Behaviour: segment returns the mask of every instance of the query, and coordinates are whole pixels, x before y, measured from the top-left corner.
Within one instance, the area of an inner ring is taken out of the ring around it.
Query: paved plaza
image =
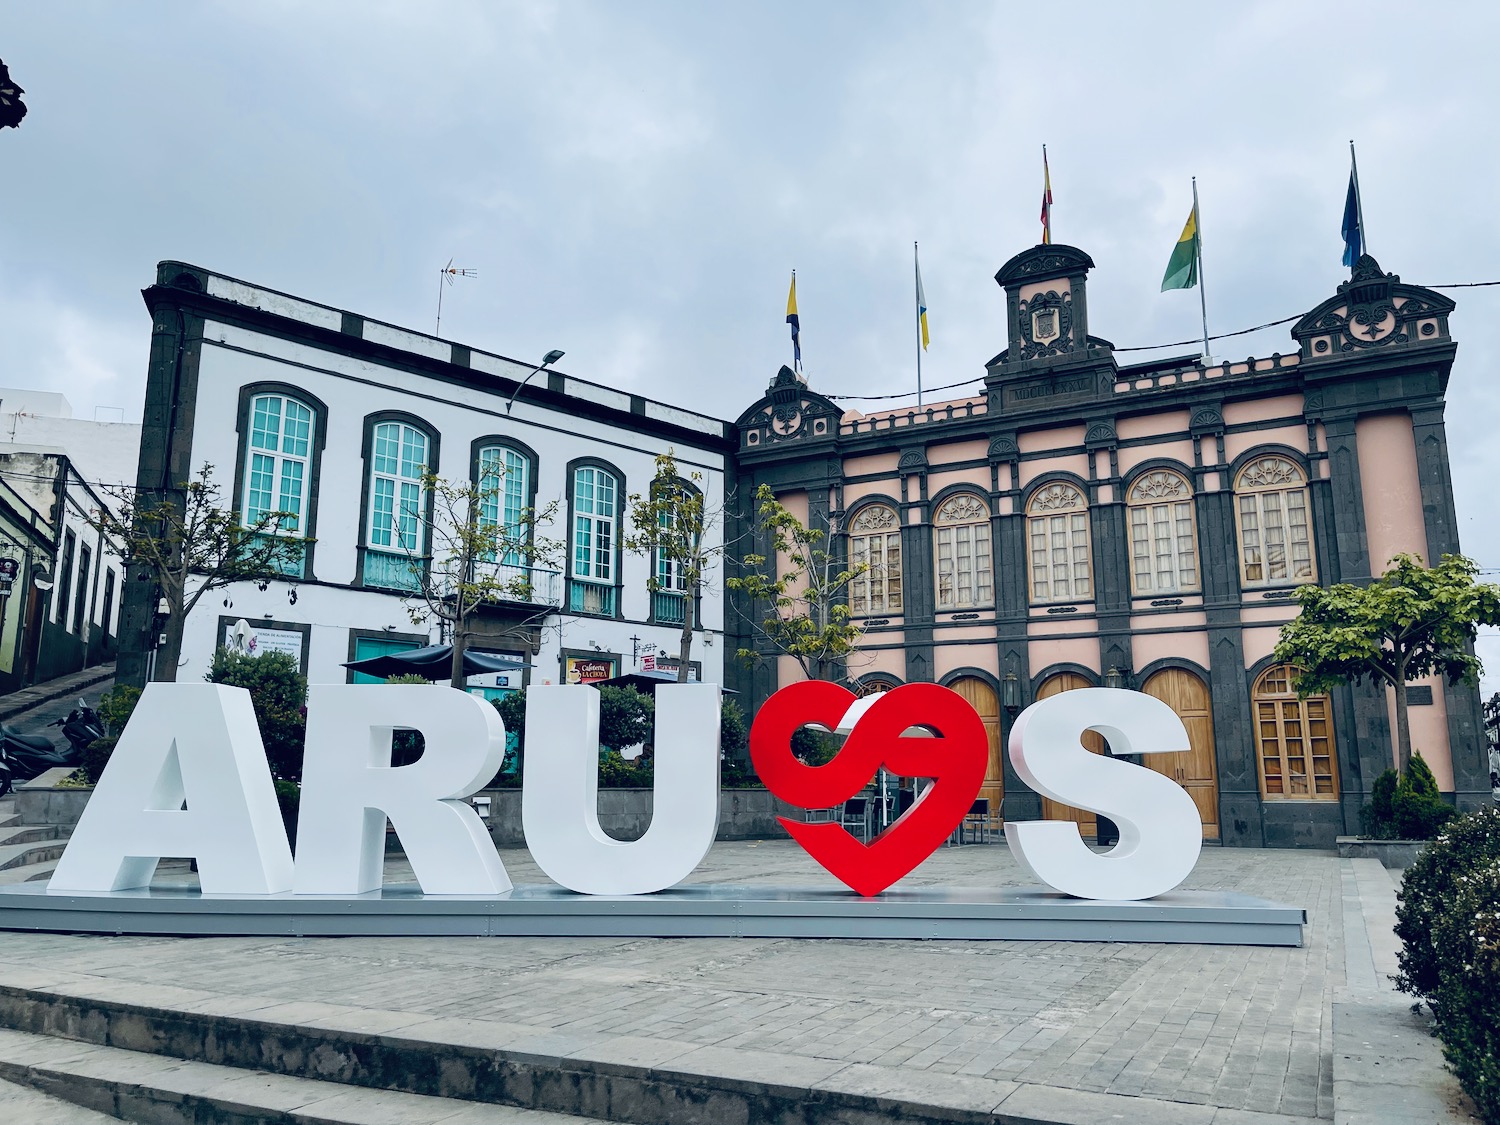
[[[29,968],[245,998],[244,1011],[296,1002],[374,1009],[419,1021],[455,1018],[495,1022],[595,1044],[609,1039],[649,1046],[651,1056],[735,1054],[739,1069],[762,1062],[766,1077],[814,1079],[854,1065],[926,1088],[977,1080],[1024,1084],[1058,1097],[1100,1095],[1098,1107],[1223,1106],[1215,1122],[1283,1123],[1333,1117],[1333,1003],[1347,979],[1345,934],[1349,863],[1329,853],[1207,848],[1186,887],[1240,891],[1307,908],[1305,944],[1292,949],[1106,943],[721,939],[187,939],[0,934],[0,975]],[[693,881],[831,886],[836,884],[791,841],[719,843]],[[957,888],[1029,884],[1003,844],[942,849],[900,886],[943,883]],[[516,884],[544,881],[524,850],[506,850],[502,856]],[[1361,933],[1355,947],[1367,985],[1375,982],[1369,941]],[[404,860],[391,860],[387,879],[410,879]]]

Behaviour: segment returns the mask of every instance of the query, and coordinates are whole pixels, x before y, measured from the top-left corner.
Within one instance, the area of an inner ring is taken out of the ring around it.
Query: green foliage
[[[140,688],[124,684],[118,684],[101,696],[96,710],[108,734],[118,737],[123,731],[141,696],[142,692]]]
[[[1478,564],[1460,555],[1446,555],[1431,569],[1411,555],[1398,555],[1384,574],[1362,587],[1343,582],[1326,588],[1308,584],[1298,591],[1301,614],[1282,628],[1274,659],[1300,667],[1297,689],[1303,695],[1324,691],[1351,681],[1367,680],[1396,689],[1398,772],[1403,773],[1411,752],[1404,685],[1411,679],[1442,674],[1452,683],[1476,683],[1482,666],[1471,650],[1479,625],[1500,624],[1500,586],[1477,582]]]
[[[654,729],[654,698],[631,687],[606,686],[598,689],[600,696],[600,720],[599,739],[602,746],[615,750],[652,742]]]
[[[791,749],[798,759],[810,766],[820,766],[828,763],[838,753],[842,743],[836,736],[803,727],[797,730],[790,740]]]
[[[1491,806],[1454,818],[1403,874],[1395,933],[1404,945],[1398,956],[1397,987],[1434,1005],[1438,1000],[1442,951],[1437,940],[1437,922],[1451,910],[1460,877],[1500,860],[1500,808]]]
[[[526,694],[523,689],[492,701],[502,720],[506,731],[506,752],[500,771],[490,784],[491,788],[517,788],[522,784],[523,776],[525,729],[525,710]]]
[[[1398,956],[1397,988],[1425,1000],[1433,1012],[1435,1032],[1442,1041],[1447,1062],[1489,1125],[1500,1125],[1500,809],[1492,806],[1455,818],[1404,874],[1395,931],[1403,944]]]
[[[1450,910],[1436,921],[1435,941],[1442,953],[1434,1009],[1436,1034],[1441,1039],[1446,1060],[1465,1091],[1470,1095],[1487,1125],[1500,1125],[1500,861],[1492,861],[1457,878]]]
[[[80,770],[90,785],[97,785],[108,763],[114,748],[118,741],[117,737],[111,736],[95,740],[85,749]]]
[[[291,847],[295,850],[300,800],[300,785],[294,781],[276,780],[274,785],[279,808]]]
[[[825,543],[824,531],[807,527],[778,501],[770,486],[762,484],[756,491],[756,533],[768,542],[770,553],[743,556],[741,576],[727,578],[725,587],[764,609],[758,617],[752,615],[748,622],[759,638],[778,652],[794,658],[808,679],[828,679],[854,648],[862,634],[862,627],[853,621],[846,599],[849,583],[868,569],[868,564],[846,566]],[[747,648],[738,651],[739,658],[753,664],[763,658],[755,649]]]
[[[307,683],[295,659],[286,653],[274,652],[253,656],[219,648],[215,653],[206,679],[211,682],[241,687],[249,691],[272,775],[278,780],[301,781],[306,721],[305,712]]]
[[[1445,824],[1456,815],[1456,810],[1442,798],[1435,779],[1419,752],[1412,756],[1406,776],[1398,776],[1394,769],[1385,770],[1374,783],[1370,802],[1361,808],[1362,833],[1368,838],[1383,840],[1425,840],[1434,838]]]
[[[601,746],[599,753],[599,787],[604,788],[651,788],[654,783],[654,760],[650,751],[646,750],[633,760],[626,760],[618,751]]]

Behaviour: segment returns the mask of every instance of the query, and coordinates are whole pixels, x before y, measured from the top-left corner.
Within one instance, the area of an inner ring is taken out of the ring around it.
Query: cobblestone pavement
[[[186,939],[0,934],[0,960],[146,983],[168,983],[226,994],[276,997],[665,1040],[686,1044],[854,1062],[932,1074],[975,1075],[1050,1086],[1277,1113],[1297,1118],[1332,1117],[1332,1001],[1345,979],[1339,859],[1330,853],[1207,848],[1186,887],[1237,890],[1306,908],[1305,945],[1296,949],[1058,942],[866,941],[773,939],[378,939]],[[834,882],[791,841],[719,843],[692,881],[831,886]],[[995,886],[1029,884],[1003,845],[942,849],[901,885]],[[505,850],[502,856],[516,884],[545,881],[523,850]],[[403,859],[386,865],[390,881],[411,878]]]

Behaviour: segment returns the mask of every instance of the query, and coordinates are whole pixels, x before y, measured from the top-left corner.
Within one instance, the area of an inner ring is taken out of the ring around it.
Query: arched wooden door
[[[950,688],[962,696],[977,712],[983,721],[989,743],[989,759],[985,779],[978,796],[989,801],[990,823],[997,828],[1001,822],[1004,787],[1003,760],[1001,746],[999,701],[993,688],[985,681],[977,677],[962,677],[949,684]]]
[[[1097,836],[1096,818],[1093,813],[1065,805],[1043,797],[1043,819],[1072,821],[1078,824],[1081,835],[1090,838]],[[1063,672],[1050,677],[1039,686],[1035,696],[1039,701],[1062,692],[1094,686],[1080,673]],[[1103,737],[1091,731],[1082,736],[1082,744],[1090,751],[1097,754],[1103,754],[1106,745]]]
[[[1185,788],[1198,808],[1204,839],[1218,840],[1220,836],[1214,733],[1209,689],[1200,677],[1185,669],[1169,668],[1152,675],[1143,685],[1142,690],[1168,704],[1183,722],[1188,732],[1191,749],[1187,754],[1145,755],[1140,759],[1144,765],[1172,778]]]

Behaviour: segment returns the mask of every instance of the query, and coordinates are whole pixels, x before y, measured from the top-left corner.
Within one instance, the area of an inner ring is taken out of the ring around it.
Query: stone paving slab
[[[1185,886],[1236,890],[1303,906],[1309,911],[1304,947],[1282,949],[1040,942],[817,941],[786,939],[447,939],[125,938],[0,934],[0,962],[7,971],[27,967],[149,986],[174,985],[223,997],[225,1008],[307,1001],[381,1012],[380,1022],[448,1018],[524,1027],[552,1036],[635,1041],[644,1065],[711,1047],[750,1066],[780,1056],[889,1071],[892,1083],[917,1082],[929,1090],[960,1086],[968,1078],[1026,1088],[1052,1088],[1187,1106],[1225,1110],[1307,1119],[1332,1116],[1332,1003],[1346,972],[1339,860],[1328,853],[1210,848]],[[837,886],[790,840],[716,844],[694,881]],[[943,849],[900,885],[1017,886],[1030,884],[1003,845]],[[503,858],[515,882],[544,880],[523,850],[506,850]],[[388,863],[388,878],[410,878],[403,860]]]

